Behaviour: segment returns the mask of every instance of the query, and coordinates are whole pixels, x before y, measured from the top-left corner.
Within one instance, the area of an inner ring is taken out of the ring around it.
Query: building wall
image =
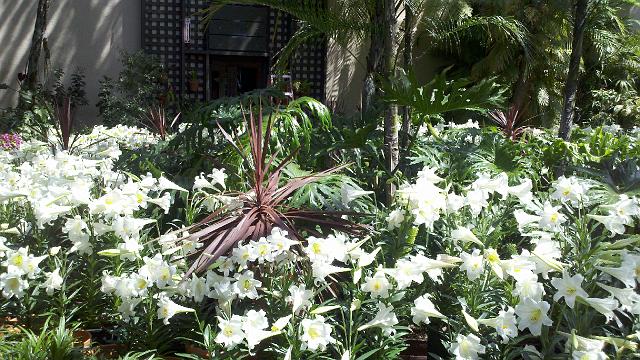
[[[327,50],[325,96],[327,104],[338,112],[349,114],[353,113],[361,109],[361,92],[365,74],[365,65],[368,46],[369,45],[355,42],[351,43],[348,48],[337,43],[333,40],[329,40]]]
[[[119,50],[134,51],[141,49],[141,0],[51,0],[47,36],[51,54],[51,68],[63,68],[68,76],[77,67],[82,68],[86,75],[88,105],[78,110],[77,120],[87,124],[98,122],[96,105],[99,81],[103,76],[116,77],[121,69]],[[340,112],[353,113],[361,108],[361,90],[365,72],[364,68],[368,44],[353,41],[347,49],[333,41],[329,41],[327,56],[325,97],[328,104]],[[0,53],[0,83],[9,84],[12,88],[17,88],[17,73],[24,71],[34,25],[37,0],[0,0],[0,44],[4,45]],[[415,51],[415,64],[418,78],[426,81],[440,67],[440,62],[424,54],[424,47],[418,42]],[[0,108],[15,105],[17,101],[17,93],[0,90]]]
[[[116,77],[121,69],[119,54],[122,49],[131,52],[141,49],[141,0],[52,0],[49,12],[49,19],[46,34],[51,54],[51,69],[62,68],[69,75],[78,67],[82,68],[86,75],[88,105],[78,110],[76,120],[86,124],[97,123],[97,110],[96,105],[98,89],[98,82],[103,76]],[[37,0],[0,0],[0,42],[3,48],[0,52],[0,83],[7,83],[13,88],[17,88],[17,74],[24,71],[34,26]],[[17,101],[17,93],[0,90],[0,108],[15,105]]]

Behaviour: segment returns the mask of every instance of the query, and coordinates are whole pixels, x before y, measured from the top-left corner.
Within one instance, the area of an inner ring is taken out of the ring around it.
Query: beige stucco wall
[[[365,74],[365,66],[367,49],[368,45],[356,42],[352,42],[347,48],[337,43],[333,40],[329,40],[327,51],[327,66],[325,90],[325,97],[327,104],[338,112],[351,113],[358,111],[361,107],[361,92]]]
[[[64,69],[68,76],[77,66],[85,70],[89,105],[78,110],[77,120],[88,124],[97,122],[97,110],[95,106],[98,90],[98,81],[104,76],[116,77],[121,68],[119,57],[120,50],[135,51],[141,48],[141,0],[52,0],[47,31],[48,42],[51,52],[51,67]],[[0,83],[6,83],[17,88],[17,73],[24,71],[34,25],[37,0],[0,0]],[[327,56],[327,71],[325,93],[327,102],[340,112],[353,113],[360,109],[362,84],[365,72],[364,67],[368,45],[353,41],[347,49],[330,40]],[[426,82],[441,63],[425,54],[422,45],[418,43],[415,50],[415,66],[418,77]],[[16,92],[0,91],[0,107],[15,105],[17,98]]]
[[[120,70],[119,50],[135,51],[141,48],[141,0],[52,0],[49,12],[49,20],[46,34],[51,54],[51,68],[63,68],[68,75],[77,67],[83,68],[86,75],[86,88],[89,105],[79,109],[76,117],[78,121],[85,123],[95,123],[97,115],[96,103],[98,90],[98,81],[104,76],[116,77]],[[0,83],[8,83],[12,88],[17,88],[17,73],[24,71],[34,26],[37,0],[0,0],[0,43],[2,47],[0,51]],[[0,107],[14,105],[18,97],[14,92],[0,91]]]

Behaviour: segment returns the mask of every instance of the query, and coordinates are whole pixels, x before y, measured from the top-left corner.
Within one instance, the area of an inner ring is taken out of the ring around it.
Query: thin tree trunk
[[[36,87],[38,79],[38,72],[40,57],[43,46],[44,37],[47,24],[47,16],[50,0],[39,0],[37,6],[36,19],[34,27],[27,65],[25,85],[26,89],[33,89]]]
[[[370,43],[366,61],[366,72],[362,92],[362,110],[363,116],[376,116],[380,114],[384,116],[384,148],[385,166],[391,175],[395,172],[398,162],[398,140],[397,117],[398,110],[396,106],[389,106],[378,100],[378,81],[382,78],[388,78],[391,73],[396,27],[395,0],[375,0],[373,7],[370,11],[369,18],[371,26]],[[395,186],[391,181],[387,181],[385,186],[386,202],[390,205],[395,193]]]
[[[385,160],[385,164],[389,171],[392,175],[396,172],[399,160],[398,131],[399,116],[398,115],[398,108],[395,104],[388,107],[385,113],[384,127],[385,131],[384,140]],[[386,187],[386,204],[389,205],[393,202],[396,188],[394,182],[388,181]]]
[[[376,85],[376,76],[381,75],[384,67],[384,44],[386,27],[384,25],[385,16],[384,15],[384,4],[386,0],[375,0],[373,8],[370,11],[369,18],[371,26],[370,41],[369,47],[366,59],[366,72],[363,84],[361,101],[363,116],[374,110],[375,100],[377,90]]]
[[[404,69],[408,72],[412,70],[413,64],[413,26],[414,16],[413,11],[409,5],[405,2],[404,34],[403,45],[403,57]],[[402,107],[402,124],[400,134],[400,148],[404,152],[408,144],[411,121],[411,114],[409,105]]]
[[[586,22],[587,12],[588,0],[577,0],[575,7],[574,18],[572,41],[572,50],[570,58],[569,67],[564,90],[564,103],[560,123],[558,136],[564,140],[568,140],[575,115],[575,105],[578,82],[580,62],[582,55],[583,42]]]
[[[385,111],[384,128],[384,145],[386,166],[390,174],[394,175],[398,165],[399,156],[398,135],[398,108],[396,104],[392,104],[386,107]],[[384,21],[381,27],[384,29],[384,46],[383,61],[381,65],[382,74],[385,78],[389,78],[393,71],[392,66],[396,33],[396,23],[395,0],[384,0]],[[388,181],[386,188],[386,202],[389,206],[393,201],[395,194],[395,185],[393,181]]]
[[[515,84],[512,96],[510,100],[510,104],[520,111],[524,111],[525,101],[527,97],[529,90],[529,84],[526,68],[526,64],[524,64],[524,60],[521,60],[518,79]]]

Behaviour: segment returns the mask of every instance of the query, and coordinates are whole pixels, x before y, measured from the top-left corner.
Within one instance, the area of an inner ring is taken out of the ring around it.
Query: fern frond
[[[453,52],[457,51],[460,52],[464,50],[461,46],[461,39],[475,39],[480,42],[485,46],[489,46],[496,42],[502,42],[520,48],[527,58],[530,56],[530,49],[528,37],[528,31],[524,25],[516,19],[511,17],[495,16],[474,16],[456,20],[431,20],[423,25],[430,40],[437,45],[443,46]]]

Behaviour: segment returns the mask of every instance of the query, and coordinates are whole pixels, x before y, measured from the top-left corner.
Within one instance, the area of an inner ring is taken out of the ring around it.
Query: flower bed
[[[4,301],[0,308],[2,319],[16,319],[26,329],[41,329],[45,318],[65,319],[94,334],[91,346],[119,344],[122,350],[152,350],[154,354],[180,354],[195,345],[199,353],[212,358],[345,359],[390,359],[431,354],[459,359],[496,358],[542,358],[559,355],[582,359],[630,356],[637,351],[640,305],[637,283],[640,273],[637,227],[640,205],[631,188],[616,187],[580,169],[591,160],[611,155],[586,144],[613,138],[628,155],[637,150],[637,132],[614,135],[600,129],[579,133],[580,143],[558,143],[545,133],[524,135],[529,139],[515,144],[490,131],[470,126],[441,127],[439,139],[428,138],[414,160],[413,173],[398,190],[395,205],[361,218],[369,231],[359,239],[341,234],[306,233],[302,241],[277,226],[264,237],[244,241],[219,258],[206,271],[185,276],[201,246],[190,226],[212,211],[233,203],[236,196],[223,168],[201,174],[180,186],[163,176],[131,173],[119,159],[123,151],[143,151],[160,139],[135,127],[99,128],[78,139],[75,152],[52,152],[48,146],[27,139],[0,148],[0,285]],[[512,154],[509,164],[486,165],[489,155],[478,158],[485,149]],[[544,156],[557,157],[566,153],[565,175],[553,176]],[[343,207],[356,200],[368,201],[369,192],[344,187]],[[20,333],[4,335],[7,343],[20,340]]]

